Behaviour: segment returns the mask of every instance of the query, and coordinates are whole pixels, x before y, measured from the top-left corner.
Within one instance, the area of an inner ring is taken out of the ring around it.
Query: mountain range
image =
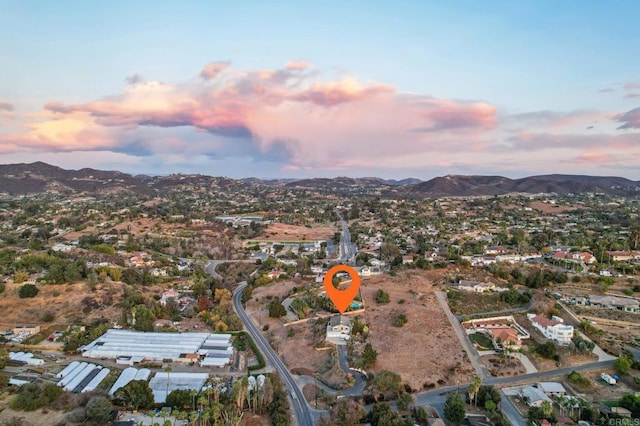
[[[554,193],[558,194],[603,193],[611,195],[628,196],[640,195],[640,181],[633,181],[625,178],[558,174],[534,176],[516,179],[499,176],[449,175],[424,181],[418,179],[388,180],[374,177],[354,178],[347,177],[300,179],[274,179],[266,180],[255,178],[235,179],[194,174],[175,174],[164,176],[131,175],[117,171],[107,171],[85,168],[78,170],[68,170],[42,162],[0,165],[0,193],[15,195],[33,194],[48,191],[66,191],[76,193],[96,193],[108,191],[127,191],[149,194],[182,185],[227,188],[247,188],[253,186],[274,186],[340,193],[375,193],[409,197],[490,196],[511,193]]]

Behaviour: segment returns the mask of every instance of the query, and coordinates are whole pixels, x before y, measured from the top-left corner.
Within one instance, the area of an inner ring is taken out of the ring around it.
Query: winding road
[[[350,232],[348,228],[348,224],[338,210],[335,210],[336,215],[338,216],[341,224],[341,229],[342,229],[339,247],[339,251],[340,255],[338,261],[345,264],[350,264],[354,263],[357,253],[357,249],[356,245],[351,242],[351,237]]]
[[[244,290],[247,286],[247,281],[240,283],[233,293],[233,305],[236,312],[244,324],[246,331],[250,334],[258,348],[264,356],[266,361],[278,372],[286,389],[289,393],[297,424],[300,426],[314,426],[316,418],[319,418],[321,412],[312,409],[307,402],[305,397],[287,368],[279,357],[272,348],[253,322],[242,306],[241,297]]]

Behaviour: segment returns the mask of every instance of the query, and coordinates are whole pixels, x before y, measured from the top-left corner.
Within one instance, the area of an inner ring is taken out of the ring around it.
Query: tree
[[[181,409],[191,407],[193,403],[193,391],[186,389],[177,389],[171,392],[170,392],[166,399],[166,405],[174,408]]]
[[[450,393],[446,399],[444,410],[444,414],[446,419],[455,425],[459,425],[464,421],[465,417],[465,408],[464,403],[462,399],[459,394],[455,393]]]
[[[135,323],[132,327],[136,330],[143,331],[154,331],[154,324],[156,319],[155,315],[152,310],[148,308],[144,305],[137,305],[135,308]]]
[[[123,387],[117,390],[114,395],[115,398],[123,402],[126,406],[135,410],[150,408],[154,402],[154,398],[153,393],[147,382],[144,380],[133,380]]]
[[[365,368],[369,367],[375,364],[378,355],[377,351],[375,351],[370,343],[366,343],[362,353],[362,367]]]
[[[97,425],[101,425],[108,424],[112,420],[112,416],[113,406],[110,400],[103,396],[96,396],[89,401],[86,407],[86,415],[88,420],[93,423]]]
[[[126,283],[126,284],[133,285],[141,283],[142,280],[140,275],[135,269],[131,268],[126,268],[122,273],[122,281]]]
[[[20,270],[15,272],[13,280],[15,284],[21,284],[29,278],[29,274],[26,270]]]
[[[279,318],[286,315],[286,310],[283,304],[278,300],[273,299],[269,304],[269,317],[275,318]]]
[[[497,406],[492,400],[487,400],[484,405],[484,407],[488,412],[492,413],[496,410]]]
[[[619,357],[618,357],[614,365],[616,369],[619,374],[624,375],[628,374],[629,371],[632,365],[632,362],[627,356],[623,355]]]
[[[365,414],[364,408],[357,402],[350,398],[344,398],[337,401],[331,409],[330,414],[330,420],[325,422],[326,425],[355,426],[359,425],[361,420]]]
[[[39,292],[38,288],[35,285],[31,284],[26,284],[22,286],[18,289],[18,294],[20,298],[32,298],[36,296]]]
[[[487,401],[491,401],[497,405],[501,400],[500,394],[498,390],[494,387],[489,385],[489,386],[484,385],[479,387],[476,398],[477,402],[480,406],[485,406]]]
[[[405,392],[402,392],[397,396],[396,401],[398,409],[398,410],[403,411],[408,411],[409,409],[410,403],[411,405],[414,401],[414,400],[413,396],[409,393]]]

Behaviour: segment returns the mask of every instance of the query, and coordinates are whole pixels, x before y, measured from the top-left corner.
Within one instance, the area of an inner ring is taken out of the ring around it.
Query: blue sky
[[[138,2],[0,2],[0,56],[6,58],[0,72],[0,163],[43,160],[74,168],[86,165],[145,173],[198,172],[233,176],[290,177],[339,175],[425,178],[450,173],[495,173],[510,176],[555,172],[622,175],[640,180],[640,54],[639,3],[634,1],[604,2],[489,1],[411,2],[354,1],[350,2]],[[210,63],[225,63],[224,70],[209,79],[201,78],[201,70]],[[271,79],[277,70],[288,72],[286,80]],[[124,78],[139,75],[132,85]]]

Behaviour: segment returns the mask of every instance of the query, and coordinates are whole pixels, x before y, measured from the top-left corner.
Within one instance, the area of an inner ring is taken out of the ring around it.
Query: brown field
[[[50,312],[54,316],[50,325],[90,324],[93,320],[105,318],[112,323],[117,321],[121,315],[119,304],[122,299],[124,289],[127,285],[120,282],[109,282],[97,285],[94,292],[90,291],[84,281],[74,284],[50,285],[38,285],[39,292],[37,296],[33,298],[22,299],[18,297],[19,284],[6,284],[6,288],[0,300],[0,311],[3,315],[0,319],[0,327],[7,328],[12,328],[17,325],[40,325],[44,327],[49,325],[42,321],[42,317],[45,312]],[[163,287],[156,285],[138,289],[148,298],[155,294],[162,294]]]
[[[410,271],[402,273],[395,277],[382,276],[363,281],[361,289],[366,308],[365,319],[370,328],[370,342],[379,355],[372,371],[389,370],[401,375],[404,383],[408,384],[414,391],[432,386],[447,385],[470,381],[473,376],[473,369],[452,329],[433,292],[435,282],[441,282],[442,271]],[[390,304],[377,305],[375,301],[375,293],[380,288],[390,294]],[[405,314],[409,322],[400,328],[392,326],[392,319],[401,313]]]
[[[332,226],[314,226],[310,227],[284,224],[280,223],[274,223],[268,225],[260,238],[250,239],[253,241],[309,241],[324,240],[332,238],[338,229]]]
[[[321,372],[319,379],[327,385],[338,388],[343,387],[346,377],[338,365],[334,347],[330,345],[325,347],[324,342],[326,327],[326,322],[311,320],[298,325],[285,327],[280,319],[275,319],[268,316],[267,306],[272,297],[283,299],[294,286],[302,287],[302,281],[283,281],[268,286],[256,288],[253,292],[253,297],[247,304],[247,310],[261,329],[267,325],[269,330],[263,330],[264,335],[292,373],[312,375],[316,372]],[[289,336],[290,330],[292,330],[293,336]]]
[[[4,400],[0,400],[0,424],[5,425],[15,420],[21,421],[18,423],[10,423],[13,424],[19,424],[25,426],[37,426],[45,424],[55,425],[58,424],[65,424],[65,416],[67,413],[58,410],[44,409],[40,409],[30,412],[16,411],[8,407],[11,400],[11,396],[5,396]]]
[[[473,376],[473,370],[463,350],[434,294],[434,282],[441,283],[451,270],[405,271],[394,277],[386,275],[362,280],[361,291],[365,304],[364,320],[369,326],[369,341],[378,353],[377,361],[371,371],[389,370],[400,374],[404,382],[414,390],[469,381]],[[321,369],[331,363],[332,350],[321,351],[316,349],[324,339],[324,325],[313,320],[299,325],[284,327],[282,321],[267,317],[267,303],[274,297],[284,298],[292,287],[305,285],[303,281],[286,281],[255,289],[251,300],[246,308],[260,327],[268,325],[268,330],[263,332],[292,371],[301,370],[307,374]],[[336,384],[345,378],[338,368],[332,368],[321,378],[327,383]],[[375,304],[375,291],[383,289],[390,294],[391,303],[380,305]],[[408,321],[401,329],[392,325],[392,319],[402,313],[406,315]],[[294,336],[287,337],[290,328],[294,330]]]

